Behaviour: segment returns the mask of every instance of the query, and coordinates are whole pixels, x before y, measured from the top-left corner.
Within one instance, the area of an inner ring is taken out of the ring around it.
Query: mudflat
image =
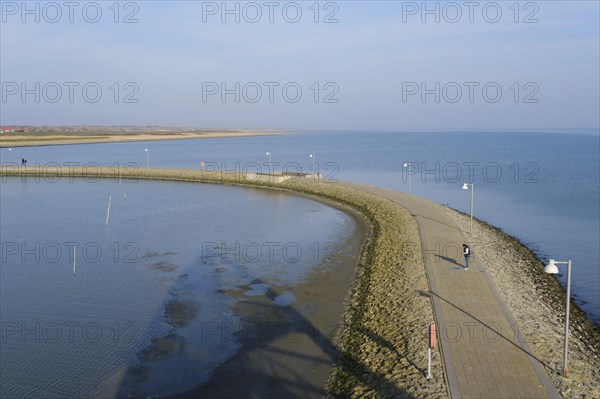
[[[346,295],[350,288],[356,269],[356,256],[366,230],[365,222],[357,217],[357,228],[345,243],[340,243],[339,250],[314,271],[306,282],[292,287],[269,286],[264,295],[244,296],[245,288],[226,292],[231,296],[242,298],[234,307],[234,313],[241,317],[241,328],[236,334],[242,345],[237,354],[216,368],[209,381],[185,393],[172,396],[178,398],[219,397],[304,398],[326,396],[325,385],[332,369],[340,354],[333,340],[340,327]],[[285,297],[295,298],[293,304],[286,305]],[[259,280],[252,284],[262,284]]]

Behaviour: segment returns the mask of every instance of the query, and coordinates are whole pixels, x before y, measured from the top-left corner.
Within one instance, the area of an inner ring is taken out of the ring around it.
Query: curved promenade
[[[345,184],[351,187],[359,188],[391,200],[407,208],[419,223],[422,248],[425,259],[438,329],[441,333],[441,346],[451,397],[458,398],[560,398],[542,366],[520,334],[516,322],[498,295],[486,272],[485,267],[477,259],[476,253],[468,271],[464,271],[464,261],[461,254],[462,244],[467,241],[463,233],[446,214],[426,200],[382,188]]]

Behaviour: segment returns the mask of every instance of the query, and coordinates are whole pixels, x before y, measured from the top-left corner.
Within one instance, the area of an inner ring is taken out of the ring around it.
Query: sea
[[[3,392],[23,396],[31,395],[21,375],[3,363],[11,358],[11,364],[39,364],[38,384],[53,395],[95,395],[99,391],[81,391],[76,379],[111,379],[108,371],[103,376],[91,371],[103,362],[104,371],[126,366],[155,337],[167,333],[170,327],[157,319],[164,311],[164,301],[191,273],[189,268],[206,251],[222,261],[220,244],[230,248],[254,242],[298,243],[308,255],[328,243],[341,243],[355,228],[351,218],[342,212],[310,200],[240,188],[160,182],[148,182],[82,181],[6,178],[0,186],[3,249],[1,291]],[[327,184],[348,181],[408,192],[469,213],[473,194],[473,216],[497,227],[529,246],[543,260],[571,260],[573,267],[571,292],[576,302],[595,323],[600,323],[600,132],[596,130],[554,130],[454,131],[285,131],[266,136],[31,147],[0,149],[2,165],[18,164],[26,157],[29,166],[94,167],[101,165],[131,168],[180,168],[240,172],[318,172]],[[220,260],[210,271],[205,288],[198,288],[223,316],[231,311],[225,302],[216,300],[223,288],[246,285],[250,291],[264,289],[264,284],[297,285],[320,263],[309,256],[296,267],[273,268],[267,263],[248,272],[239,262],[224,268]],[[46,265],[60,247],[71,252],[70,241],[89,252],[78,267],[94,271],[91,278],[57,279],[56,268],[70,275],[73,260],[65,261],[66,253],[60,254],[61,266]],[[49,350],[60,364],[74,366],[75,354],[88,350],[90,362],[83,362],[70,378],[47,364]],[[57,334],[59,325],[62,340],[74,331],[86,339],[52,347],[43,343]],[[92,268],[97,251],[112,259],[111,274]],[[97,354],[98,347],[89,343],[95,339],[112,340],[105,359]],[[205,354],[209,359],[236,351],[235,340],[214,353]],[[92,299],[114,289],[114,298],[99,307]],[[128,268],[125,259],[134,252],[146,261]],[[154,322],[127,324],[133,309],[139,309],[139,319]],[[125,339],[142,325],[145,329],[133,345]],[[21,324],[35,319],[44,315],[41,327]],[[562,268],[557,278],[564,284],[567,272]],[[125,274],[114,280],[114,268]],[[472,184],[473,191],[463,189],[464,183]],[[128,286],[135,295],[125,298]],[[104,226],[108,212],[110,230]],[[26,243],[25,250],[12,244]],[[48,247],[35,250],[36,243]],[[38,300],[47,302],[41,309]],[[41,262],[33,253],[42,254]]]

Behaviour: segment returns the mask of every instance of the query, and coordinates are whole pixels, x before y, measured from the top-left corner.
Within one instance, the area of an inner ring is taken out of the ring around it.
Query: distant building
[[[0,133],[12,133],[16,131],[16,128],[12,126],[2,126],[4,127],[0,127]]]

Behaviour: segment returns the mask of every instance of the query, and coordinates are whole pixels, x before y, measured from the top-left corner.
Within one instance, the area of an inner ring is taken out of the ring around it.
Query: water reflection
[[[0,315],[3,328],[1,352],[1,397],[67,397],[166,394],[188,389],[208,380],[213,370],[235,354],[243,344],[239,332],[251,315],[239,313],[239,304],[251,299],[284,308],[296,303],[294,288],[305,283],[311,274],[336,266],[324,248],[347,239],[357,229],[354,220],[342,212],[313,201],[287,194],[232,187],[162,182],[143,182],[128,184],[105,180],[92,183],[83,180],[48,182],[10,178],[1,184],[1,200],[3,257],[0,272]],[[77,253],[77,274],[73,276],[71,253],[74,245]],[[108,196],[112,198],[109,226],[104,225]],[[278,292],[275,298],[266,298],[269,292]]]

